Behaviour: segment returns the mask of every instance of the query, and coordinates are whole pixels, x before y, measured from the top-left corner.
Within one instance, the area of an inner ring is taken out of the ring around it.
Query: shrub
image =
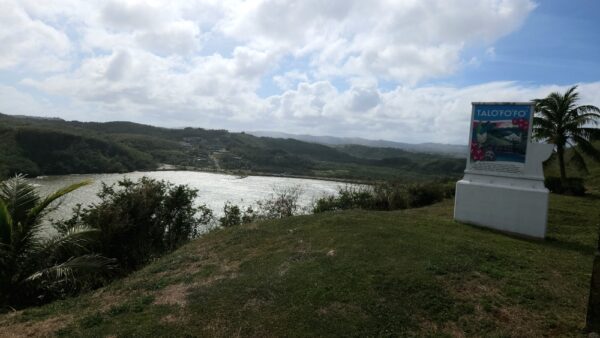
[[[333,196],[333,195],[322,197],[315,202],[313,208],[313,213],[316,213],[328,211],[343,210],[360,208],[367,209],[371,209],[374,207],[375,203],[373,188],[369,186],[357,186],[347,185],[339,188],[337,195]]]
[[[387,182],[370,186],[346,186],[340,189],[337,195],[331,195],[320,198],[314,202],[313,209],[313,213],[329,211],[352,209],[383,210],[393,210],[404,209],[409,207],[413,208],[433,204],[453,195],[454,189],[450,189],[449,184],[433,183],[407,185],[397,182]]]
[[[337,210],[339,209],[338,204],[338,200],[336,196],[334,195],[330,195],[319,198],[314,203],[312,212],[314,213],[318,213]]]
[[[408,198],[408,203],[409,207],[414,208],[425,206],[442,201],[444,198],[444,193],[441,186],[439,184],[429,183],[424,184],[415,184],[411,185],[407,188]]]
[[[572,195],[577,196],[581,196],[585,195],[585,189],[584,182],[582,178],[568,178],[563,181],[558,177],[549,176],[544,180],[545,185],[551,192],[559,194]]]
[[[442,185],[443,192],[444,198],[452,198],[455,196],[456,186],[456,182],[454,181],[450,181],[452,182],[447,182]]]
[[[280,218],[289,217],[297,214],[299,208],[298,201],[303,190],[298,186],[292,186],[294,187],[282,188],[274,188],[274,193],[268,198],[257,202],[257,213],[256,217],[266,219]]]
[[[338,209],[349,209],[360,208],[369,209],[373,207],[373,191],[371,187],[365,186],[354,186],[348,185],[338,190]]]
[[[299,209],[298,201],[302,191],[299,186],[285,188],[274,188],[274,192],[270,197],[258,201],[255,206],[248,206],[243,212],[240,207],[229,202],[225,203],[223,210],[223,215],[219,220],[221,226],[226,227],[237,226],[237,225],[250,223],[258,219],[272,219],[288,217],[296,215]]]
[[[239,206],[231,204],[230,202],[226,202],[223,209],[224,214],[219,220],[221,226],[226,227],[238,226],[238,225],[242,224],[242,215]]]
[[[125,179],[112,186],[103,185],[98,197],[102,200],[84,209],[77,208],[73,217],[62,224],[82,224],[99,230],[100,241],[97,250],[105,256],[116,258],[121,269],[125,272],[136,269],[154,257],[173,250],[192,238],[197,236],[201,225],[210,225],[212,221],[212,211],[206,207],[194,207],[193,203],[198,192],[183,185],[174,186],[165,182],[144,177],[136,182]]]
[[[381,184],[375,185],[373,189],[374,200],[372,204],[373,209],[380,210],[392,210],[403,209],[407,208],[408,204],[406,196],[406,188],[402,185],[398,183],[389,182],[391,183]]]

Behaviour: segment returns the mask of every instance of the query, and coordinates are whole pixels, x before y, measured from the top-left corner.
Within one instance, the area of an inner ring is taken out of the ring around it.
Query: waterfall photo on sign
[[[531,104],[473,104],[472,130],[470,144],[470,161],[475,162],[485,161],[494,162],[524,163],[530,131]]]

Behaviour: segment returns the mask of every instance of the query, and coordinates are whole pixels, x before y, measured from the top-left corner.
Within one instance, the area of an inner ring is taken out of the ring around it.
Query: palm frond
[[[576,147],[582,152],[597,162],[600,162],[600,150],[596,149],[593,145],[589,140],[578,135],[574,135],[572,140],[576,143]]]
[[[600,139],[600,130],[599,128],[595,128],[583,127],[584,128],[580,128],[581,135],[587,139],[591,142]]]
[[[553,152],[549,158],[545,161],[543,163],[544,168],[548,167],[552,165],[556,162],[557,159],[557,155],[555,151],[553,151]]]
[[[585,114],[581,115],[575,116],[567,121],[562,125],[564,130],[570,130],[581,129],[581,127],[584,127],[590,125],[596,125],[597,123],[596,119],[597,120],[600,116],[597,118],[588,114]]]
[[[583,157],[575,148],[572,148],[572,155],[570,161],[571,162],[580,170],[587,174],[588,173],[589,173],[587,166]]]
[[[83,186],[89,185],[92,182],[88,180],[77,183],[71,185],[58,190],[55,192],[47,196],[34,207],[31,209],[27,215],[27,223],[34,223],[42,214],[45,209],[53,202],[59,198]]]
[[[548,129],[553,129],[554,127],[551,121],[545,118],[535,116],[533,119],[533,123],[535,127],[536,126],[542,127]]]
[[[577,116],[580,120],[584,120],[586,123],[590,123],[596,125],[598,124],[598,121],[596,120],[600,119],[600,113],[590,112],[585,112],[587,113],[578,114]]]
[[[52,257],[71,256],[81,252],[89,252],[89,244],[95,242],[96,238],[95,236],[101,231],[86,225],[77,225],[68,228],[63,232],[43,242],[39,251],[39,255],[43,257]]]
[[[13,231],[12,220],[11,216],[4,202],[0,198],[0,245],[10,245]]]
[[[39,200],[39,196],[36,191],[34,186],[30,184],[26,181],[24,176],[19,174],[11,178],[0,183],[0,197],[4,202],[13,220],[14,224],[24,223],[27,216],[28,211],[35,207]]]
[[[89,274],[103,273],[114,268],[116,260],[95,254],[91,254],[89,255],[84,255],[71,258],[62,263],[54,265],[44,269],[37,271],[24,279],[24,282],[28,282],[37,281],[43,279],[57,281],[73,279],[77,276],[82,276]]]
[[[568,89],[563,96],[563,109],[568,112],[573,111],[579,98],[579,93],[575,91],[577,89],[577,85],[575,85]]]

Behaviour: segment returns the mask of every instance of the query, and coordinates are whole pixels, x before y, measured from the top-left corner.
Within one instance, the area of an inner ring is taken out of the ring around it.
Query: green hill
[[[546,241],[527,240],[452,222],[452,200],[424,208],[390,212],[349,211],[288,218],[215,231],[158,260],[130,276],[96,292],[39,307],[0,316],[0,331],[14,334],[104,337],[109,336],[203,336],[218,337],[241,336],[410,336],[579,336],[584,325],[590,275],[596,240],[599,215],[597,195],[582,198],[552,195],[550,205],[548,236]]]
[[[243,133],[233,133],[223,130],[208,130],[200,128],[169,129],[128,122],[83,122],[4,115],[0,114],[0,177],[10,176],[16,172],[21,172],[31,175],[114,172],[155,169],[161,164],[169,164],[180,168],[196,170],[213,170],[247,174],[252,173],[310,176],[364,180],[398,179],[403,180],[428,180],[441,177],[456,177],[461,174],[465,164],[464,160],[437,155],[414,153],[383,148],[372,148],[361,146],[351,146],[340,148],[290,139],[258,137]],[[370,154],[379,154],[376,158]]]

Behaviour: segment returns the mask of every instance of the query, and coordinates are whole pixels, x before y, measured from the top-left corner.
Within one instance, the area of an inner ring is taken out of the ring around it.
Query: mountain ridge
[[[324,135],[295,134],[282,132],[264,131],[245,131],[249,134],[260,137],[287,138],[296,139],[301,141],[318,143],[332,146],[347,145],[358,145],[382,148],[393,148],[405,150],[413,152],[421,152],[437,154],[442,154],[460,158],[465,158],[467,154],[467,145],[461,145],[429,142],[421,143],[407,143],[380,139],[376,140],[357,137],[340,137]]]
[[[365,146],[333,146],[287,138],[258,137],[247,133],[189,127],[180,129],[165,128],[124,121],[102,122],[85,122],[17,116],[0,114],[0,176],[6,177],[20,172],[31,176],[88,173],[123,172],[135,170],[153,170],[164,164],[174,165],[177,169],[215,171],[244,175],[253,174],[267,174],[357,180],[374,180],[397,179],[416,181],[461,175],[465,161],[445,155],[412,152],[391,148],[364,148]]]

